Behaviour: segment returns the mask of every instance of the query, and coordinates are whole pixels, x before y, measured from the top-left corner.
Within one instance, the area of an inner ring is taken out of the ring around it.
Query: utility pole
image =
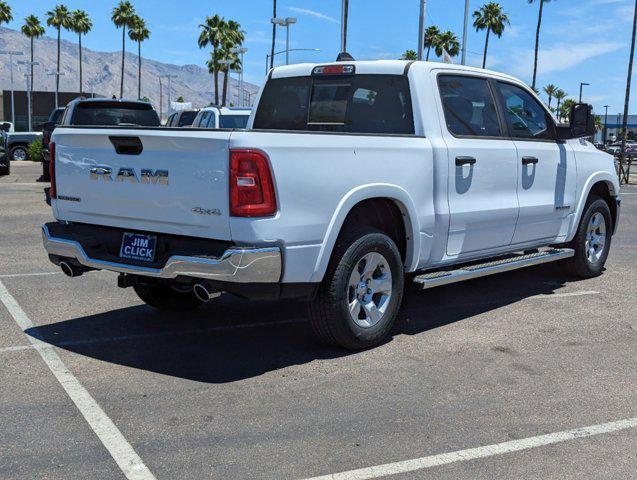
[[[160,81],[161,83],[161,78],[167,78],[168,80],[168,91],[167,95],[168,105],[167,113],[169,114],[171,110],[172,107],[171,102],[171,82],[172,78],[176,78],[179,77],[175,74],[168,74],[160,76]]]
[[[11,122],[15,127],[15,109],[14,90],[14,86],[13,63],[13,56],[19,56],[24,55],[23,52],[17,51],[0,51],[0,55],[1,54],[9,55],[10,60],[9,65],[10,63],[10,78],[11,100]]]
[[[605,145],[607,140],[607,123],[608,111],[609,105],[604,105],[605,111],[603,133],[602,143]]]
[[[348,10],[348,0],[342,0],[341,23],[341,52],[346,52],[347,46],[347,32]]]
[[[159,93],[160,91],[159,108],[160,112],[159,114],[160,122],[162,121],[163,107],[163,92],[162,87],[163,87],[161,79],[161,75],[159,78]]]
[[[47,75],[50,76],[55,76],[56,78],[55,100],[55,106],[56,110],[59,106],[58,99],[58,93],[59,77],[66,75],[62,72],[56,71],[54,72],[48,72]]]
[[[465,0],[464,20],[463,29],[462,45],[461,62],[462,66],[466,64],[467,42],[469,15],[470,0]]]
[[[32,131],[32,117],[31,94],[32,94],[30,84],[31,74],[26,72],[25,76],[27,84],[27,103],[28,109],[27,107],[28,115],[27,113],[28,121],[28,132]],[[35,66],[39,65],[39,62],[31,61],[19,61],[18,64],[27,67]]]
[[[424,41],[425,17],[426,13],[426,0],[419,0],[420,5],[419,20],[418,47],[417,51],[418,55],[417,57],[420,62],[423,59]]]

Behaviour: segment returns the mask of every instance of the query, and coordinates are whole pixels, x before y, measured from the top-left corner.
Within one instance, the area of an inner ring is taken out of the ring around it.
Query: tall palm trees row
[[[55,29],[57,34],[57,66],[55,74],[56,80],[56,92],[59,91],[59,79],[61,56],[61,30],[68,30],[78,35],[79,51],[79,91],[83,93],[83,82],[82,37],[91,31],[93,24],[88,14],[84,11],[79,9],[71,11],[63,4],[59,4],[45,14],[46,20],[46,25]],[[122,0],[113,10],[111,19],[117,28],[122,28],[122,66],[120,86],[120,97],[123,97],[124,83],[125,51],[126,31],[128,27],[128,35],[131,40],[137,43],[138,49],[138,98],[141,98],[141,43],[150,37],[150,32],[144,20],[136,14],[135,9],[129,1]],[[40,20],[36,15],[31,14],[24,19],[24,23],[21,27],[21,31],[30,41],[31,70],[30,83],[31,91],[33,91],[34,73],[34,40],[41,37],[45,34],[45,29]],[[11,8],[6,1],[0,0],[0,24],[9,22],[13,20]]]
[[[215,104],[219,105],[219,98],[218,77],[220,72],[224,74],[222,93],[221,105],[225,106],[227,102],[228,80],[228,75],[230,71],[237,71],[243,68],[237,49],[242,45],[245,38],[245,32],[241,29],[241,25],[237,22],[233,20],[227,20],[215,14],[211,17],[207,16],[202,24],[199,25],[201,31],[198,40],[198,44],[201,49],[211,45],[212,49],[210,58],[206,64],[213,77],[214,86]]]

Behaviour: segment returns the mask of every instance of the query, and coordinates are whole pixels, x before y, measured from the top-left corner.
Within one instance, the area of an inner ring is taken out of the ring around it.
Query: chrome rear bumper
[[[74,259],[82,265],[91,269],[105,270],[157,278],[170,279],[180,276],[192,277],[226,282],[243,283],[275,283],[280,281],[282,268],[281,252],[279,247],[236,247],[228,249],[218,258],[183,256],[171,256],[162,268],[151,268],[90,258],[78,242],[68,239],[52,237],[46,225],[42,227],[43,246],[48,254],[66,258]]]

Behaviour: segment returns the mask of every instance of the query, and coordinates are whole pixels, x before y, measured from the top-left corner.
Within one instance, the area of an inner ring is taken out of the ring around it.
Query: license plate
[[[134,260],[151,262],[154,260],[157,237],[153,236],[133,233],[124,233],[120,250],[120,257]]]

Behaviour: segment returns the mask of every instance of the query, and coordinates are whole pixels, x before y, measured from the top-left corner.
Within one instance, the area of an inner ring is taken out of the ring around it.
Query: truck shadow
[[[31,328],[26,333],[63,349],[103,361],[204,383],[228,383],[254,377],[290,366],[351,355],[357,353],[320,345],[314,340],[307,322],[305,305],[299,302],[249,302],[227,295],[195,312],[185,314],[159,312],[146,306],[134,306]],[[570,281],[556,265],[545,265],[420,292],[408,289],[394,337],[402,334],[415,335],[424,334],[429,330],[494,311],[501,307],[521,301],[530,296],[553,293]]]

